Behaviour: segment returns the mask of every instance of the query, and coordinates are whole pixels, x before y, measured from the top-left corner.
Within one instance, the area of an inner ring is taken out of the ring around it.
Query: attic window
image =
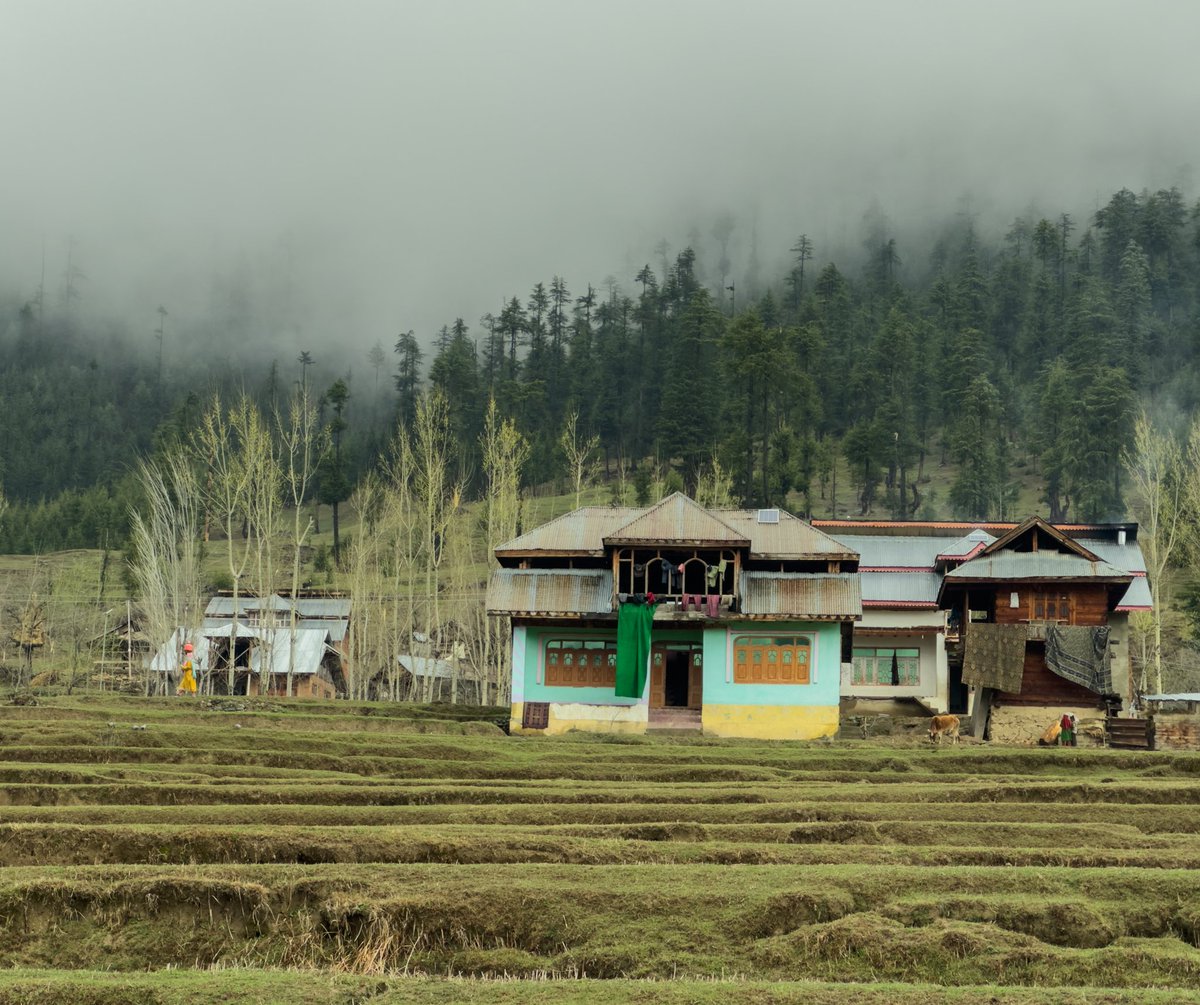
[[[757,513],[757,522],[760,524],[778,524],[780,520],[780,511],[777,509],[760,509]]]

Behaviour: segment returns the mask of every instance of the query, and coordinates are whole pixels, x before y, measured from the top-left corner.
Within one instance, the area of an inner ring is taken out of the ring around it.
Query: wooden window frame
[[[921,654],[919,648],[903,648],[896,646],[877,646],[873,647],[855,647],[852,654],[853,671],[852,687],[919,687],[921,683]],[[891,666],[893,654],[897,659],[898,676],[895,685],[891,680]],[[886,665],[880,663],[881,655],[886,653]]]
[[[815,639],[808,633],[776,633],[757,632],[736,634],[731,639],[732,683],[792,686],[805,686],[815,682]],[[783,659],[786,652],[790,660]]]
[[[594,636],[548,636],[542,640],[541,649],[544,687],[597,688],[615,690],[617,640]]]
[[[1028,607],[1029,622],[1044,623],[1074,624],[1075,604],[1069,591],[1061,590],[1030,591]]]

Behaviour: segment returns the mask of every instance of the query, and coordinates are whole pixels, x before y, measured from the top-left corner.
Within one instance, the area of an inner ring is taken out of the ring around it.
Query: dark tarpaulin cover
[[[967,627],[963,660],[962,682],[969,685],[992,688],[1009,693],[1020,693],[1023,675],[1025,650],[1028,632],[1025,626],[973,622]]]
[[[640,699],[644,692],[647,675],[653,617],[655,604],[628,602],[620,605],[618,615],[615,692],[616,696]]]
[[[1113,694],[1113,688],[1108,656],[1109,626],[1088,627],[1052,625],[1048,627],[1046,635],[1046,666],[1052,673],[1101,695]]]

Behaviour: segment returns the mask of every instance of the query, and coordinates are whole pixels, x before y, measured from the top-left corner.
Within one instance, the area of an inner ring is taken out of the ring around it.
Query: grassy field
[[[930,748],[914,741],[793,744],[676,737],[505,737],[495,710],[231,700],[185,701],[75,696],[0,711],[0,1002],[388,1002],[769,1003],[1200,1002],[1200,756],[1083,749]]]

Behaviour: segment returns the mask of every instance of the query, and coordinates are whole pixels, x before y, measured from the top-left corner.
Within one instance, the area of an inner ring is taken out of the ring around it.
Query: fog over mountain
[[[501,2],[314,2],[310,0],[0,0],[0,105],[6,130],[0,166],[0,296],[28,299],[45,275],[48,302],[60,289],[70,240],[86,309],[149,331],[163,303],[177,326],[202,334],[227,287],[244,284],[258,304],[261,338],[306,346],[366,346],[412,327],[426,344],[439,326],[461,314],[474,329],[480,315],[558,272],[574,291],[611,275],[627,287],[663,237],[677,251],[695,228],[710,255],[712,222],[724,211],[737,218],[730,246],[735,278],[745,274],[754,239],[765,279],[773,276],[799,232],[813,237],[819,261],[857,254],[864,212],[875,206],[894,224],[907,268],[931,224],[965,212],[981,227],[1000,227],[1031,208],[1086,216],[1118,189],[1180,185],[1191,201],[1200,144],[1193,48],[1200,31],[1200,6],[1185,0],[1150,2],[776,2],[505,0]]]

